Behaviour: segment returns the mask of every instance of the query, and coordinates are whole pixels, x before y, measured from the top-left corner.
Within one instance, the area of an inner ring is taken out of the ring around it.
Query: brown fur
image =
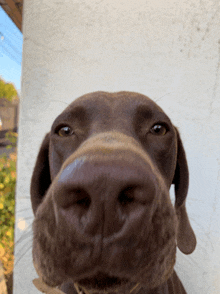
[[[126,294],[131,286],[140,283],[143,287],[140,293],[186,293],[173,269],[175,262],[176,244],[183,253],[188,254],[194,250],[196,242],[185,208],[185,204],[188,188],[188,170],[185,154],[179,134],[177,130],[159,106],[147,97],[138,93],[126,92],[113,93],[95,92],[81,97],[72,103],[55,121],[50,132],[46,136],[42,144],[33,173],[31,187],[31,198],[35,219],[33,225],[33,257],[35,267],[39,275],[48,285],[55,286],[64,283],[63,290],[67,293],[75,293],[65,287],[65,283],[76,282],[90,289],[118,291]],[[151,129],[155,124],[165,125],[167,132],[163,135],[152,134]],[[72,135],[60,137],[59,129],[67,125],[75,131]],[[176,200],[174,208],[170,200],[169,191],[172,182],[175,186]],[[128,186],[132,186],[131,191],[124,189]]]

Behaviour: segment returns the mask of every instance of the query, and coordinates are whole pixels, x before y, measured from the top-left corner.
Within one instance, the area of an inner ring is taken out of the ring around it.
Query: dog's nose
[[[150,219],[150,214],[152,203],[156,195],[156,179],[150,165],[141,163],[136,157],[129,154],[121,154],[121,158],[117,154],[117,159],[113,157],[108,156],[100,158],[99,154],[94,154],[87,157],[85,156],[76,159],[65,167],[60,173],[56,185],[54,186],[53,197],[58,209],[58,215],[61,214],[67,221],[69,225],[73,225],[75,230],[86,235],[94,236],[98,234],[105,238],[118,233],[126,234],[129,231],[129,235],[133,234],[146,218]]]

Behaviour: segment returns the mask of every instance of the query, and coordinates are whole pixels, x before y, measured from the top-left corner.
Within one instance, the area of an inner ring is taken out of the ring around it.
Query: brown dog
[[[66,293],[75,293],[82,287],[86,293],[132,293],[147,294],[186,293],[173,268],[175,263],[176,244],[183,253],[188,254],[195,250],[196,240],[189,222],[185,207],[185,202],[188,189],[188,170],[184,149],[178,132],[162,109],[146,96],[131,92],[108,93],[104,92],[95,92],[81,97],[68,106],[55,120],[50,131],[43,141],[32,176],[31,193],[32,206],[35,216],[33,227],[33,260],[37,272],[44,282],[51,286],[58,286],[62,284],[61,289]],[[169,193],[170,184],[175,184],[175,208],[171,203]],[[80,287],[73,288],[73,282]]]

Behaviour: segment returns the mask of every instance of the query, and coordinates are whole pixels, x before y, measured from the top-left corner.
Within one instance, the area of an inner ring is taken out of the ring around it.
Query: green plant
[[[6,146],[6,149],[11,149],[12,147],[16,147],[17,143],[17,133],[10,131],[9,131],[5,134],[5,138],[10,141],[11,144]]]
[[[3,80],[0,77],[0,98],[5,98],[9,101],[12,101],[14,97],[17,97],[17,92],[13,84],[11,83],[7,83]]]
[[[5,271],[5,275],[10,274],[13,270],[13,264],[14,258],[13,254],[14,244],[14,227],[15,215],[14,217],[15,211],[15,196],[16,174],[16,161],[17,157],[16,153],[11,153],[8,158],[6,155],[0,156],[0,260],[2,261]]]

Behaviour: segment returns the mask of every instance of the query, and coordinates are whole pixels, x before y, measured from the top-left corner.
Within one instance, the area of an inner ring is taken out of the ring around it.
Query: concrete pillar
[[[54,119],[69,103],[82,94],[98,90],[111,91],[127,90],[143,93],[155,100],[166,112],[180,131],[187,155],[190,171],[190,187],[187,206],[190,219],[198,240],[197,250],[191,255],[186,256],[178,252],[176,269],[188,293],[193,294],[220,294],[220,200],[219,196],[220,184],[220,134],[219,130],[220,94],[220,13],[219,1],[171,0],[164,1],[154,0],[120,0],[116,1],[104,0],[83,1],[77,0],[70,1],[24,0],[23,31],[24,36],[22,82],[22,96],[20,106],[19,131],[18,174],[16,209],[16,256],[14,276],[14,294],[31,294],[38,293],[32,284],[32,279],[37,276],[32,264],[31,249],[31,229],[32,215],[29,191],[31,174],[42,138],[49,129]]]

